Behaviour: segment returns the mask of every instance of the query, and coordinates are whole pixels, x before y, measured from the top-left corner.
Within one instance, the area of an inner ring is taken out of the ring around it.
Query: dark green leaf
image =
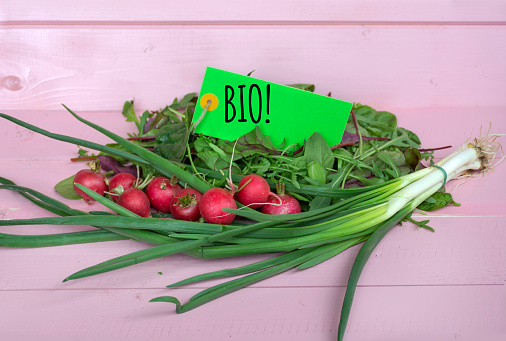
[[[198,94],[194,93],[189,93],[184,96],[180,101],[176,98],[174,99],[172,104],[167,107],[173,109],[178,109],[195,106],[195,100]]]
[[[420,147],[421,143],[420,139],[419,138],[416,134],[409,130],[404,128],[400,128],[400,126],[397,130],[399,136],[403,134],[406,134],[409,140],[410,141],[411,141],[414,147],[415,148],[416,148]]]
[[[372,171],[374,175],[378,178],[385,180],[388,178],[384,175],[382,170],[378,167],[374,161],[372,163]]]
[[[308,165],[308,175],[310,178],[315,180],[322,184],[325,184],[326,180],[326,173],[322,167],[319,163],[315,161],[311,161]]]
[[[299,182],[297,181],[297,177],[296,173],[292,173],[292,184],[298,189],[300,189],[301,188]]]
[[[189,107],[187,107],[185,111],[185,117],[184,121],[186,124],[187,130],[189,131],[191,130],[192,122],[194,111]]]
[[[276,150],[273,144],[268,135],[263,134],[258,126],[255,126],[255,129],[244,135],[238,139],[238,145],[255,146],[261,146],[268,150]]]
[[[139,135],[142,135],[144,132],[144,127],[146,124],[151,115],[149,111],[146,110],[141,116],[140,119],[138,127],[139,131]]]
[[[423,211],[432,211],[451,205],[460,206],[460,204],[455,202],[452,197],[451,193],[441,192],[436,192],[431,196],[432,200],[428,199],[421,203],[417,208]]]
[[[330,206],[332,199],[332,198],[325,196],[316,196],[311,201],[309,205],[309,210],[312,211],[322,208]]]
[[[398,178],[400,175],[400,171],[397,166],[395,161],[393,159],[388,152],[383,151],[377,154],[378,159],[379,159],[385,163],[391,169],[386,169],[393,179],[394,178]],[[402,156],[402,153],[399,153],[400,156]]]
[[[157,154],[171,161],[181,162],[186,152],[186,148],[188,139],[188,131],[184,122],[179,122],[165,125],[160,128],[156,137],[156,144],[153,151]]]
[[[389,112],[383,111],[377,111],[371,107],[364,105],[359,104],[355,104],[353,108],[355,115],[360,126],[365,129],[369,133],[365,136],[388,137],[388,134],[393,132],[397,126],[397,120],[395,115]]]
[[[212,141],[210,139],[203,136],[200,136],[196,138],[193,144],[193,146],[197,152],[198,152],[208,151],[212,149],[209,147],[209,143]]]
[[[325,140],[320,133],[316,132],[304,143],[304,155],[307,162],[309,163],[312,161],[319,163],[324,170],[328,168],[332,168],[334,163],[334,156],[328,144]]]
[[[260,164],[260,167],[256,170],[256,174],[262,176],[268,171],[271,164],[267,159],[263,158]]]
[[[304,156],[300,156],[292,159],[291,164],[295,169],[306,169],[307,167],[307,162],[305,157]]]
[[[76,200],[81,199],[81,196],[74,190],[73,183],[74,175],[71,176],[61,181],[55,185],[55,191],[62,195],[64,197],[71,200]]]
[[[431,196],[424,201],[424,202],[428,204],[433,204],[437,202],[437,200],[432,196]]]
[[[411,214],[410,214],[404,219],[407,221],[411,222],[417,226],[421,228],[424,228],[430,230],[431,232],[435,232],[435,230],[431,227],[426,224],[429,223],[429,220],[417,221],[412,218]]]
[[[386,181],[382,179],[374,177],[372,178],[367,178],[362,176],[358,176],[354,175],[353,178],[354,178],[361,182],[363,185],[368,186],[377,185],[382,183]]]
[[[414,171],[417,167],[419,164],[421,159],[421,155],[418,149],[414,148],[409,148],[404,151],[404,156],[406,165],[410,167],[410,169]]]

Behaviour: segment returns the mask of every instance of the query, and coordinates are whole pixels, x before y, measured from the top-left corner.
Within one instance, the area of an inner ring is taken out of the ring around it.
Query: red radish
[[[301,208],[299,202],[292,196],[288,194],[285,194],[284,184],[278,182],[277,189],[278,197],[273,196],[271,195],[268,199],[266,205],[262,206],[261,212],[265,214],[292,214],[301,212]]]
[[[129,189],[133,186],[137,179],[133,174],[127,173],[118,173],[112,177],[109,181],[109,187],[108,192],[118,195],[110,195],[115,202],[124,191]]]
[[[278,195],[278,197],[281,199],[281,205],[274,205],[280,203],[278,199],[273,196],[270,196],[267,201],[268,204],[262,206],[261,212],[267,214],[292,214],[301,212],[301,208],[299,202],[292,196],[288,194]]]
[[[175,219],[181,220],[192,221],[198,221],[201,216],[199,208],[199,203],[203,193],[191,188],[187,188],[182,190],[172,198],[171,203],[170,209],[171,213]]]
[[[269,185],[266,180],[262,177],[253,173],[242,178],[239,183],[238,186],[239,189],[237,193],[237,197],[239,202],[251,208],[255,209],[263,206],[263,205],[267,200],[271,191]]]
[[[137,188],[130,188],[122,193],[118,199],[117,204],[133,212],[142,217],[151,217],[150,208],[150,202],[146,194],[141,190]]]
[[[170,213],[170,203],[173,197],[183,189],[179,184],[175,183],[167,178],[162,176],[153,178],[149,183],[146,188],[146,193],[152,206],[159,211],[166,213]]]
[[[200,200],[199,205],[200,212],[203,218],[209,223],[226,225],[231,223],[235,218],[235,214],[229,213],[222,210],[224,208],[229,208],[236,209],[237,205],[233,197],[233,195],[224,189],[220,188],[212,188],[205,192]]]
[[[106,177],[101,173],[96,172],[89,169],[84,169],[77,172],[73,179],[73,183],[78,183],[90,189],[103,196],[105,191],[107,190]],[[92,202],[95,200],[89,196],[82,191],[77,186],[73,185],[74,188],[77,193],[88,202]]]

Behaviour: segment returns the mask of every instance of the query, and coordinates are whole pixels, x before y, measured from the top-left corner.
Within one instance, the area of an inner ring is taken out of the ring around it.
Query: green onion
[[[73,244],[91,243],[108,241],[123,240],[127,239],[126,237],[104,230],[93,230],[89,231],[56,234],[34,235],[17,235],[0,233],[0,246],[5,246],[19,248],[29,248],[42,247],[57,246]]]
[[[201,246],[217,241],[225,240],[229,237],[231,237],[272,225],[273,223],[269,222],[265,222],[242,227],[238,229],[226,231],[211,235],[200,239],[189,241],[183,241],[166,245],[162,245],[139,251],[119,257],[110,260],[82,270],[75,273],[66,278],[64,281],[90,276],[122,268],[150,260],[189,250]]]
[[[345,189],[314,185],[286,186],[295,193],[313,195],[329,202],[333,199],[333,205],[291,215],[266,215],[246,207],[234,210],[224,210],[250,220],[246,224],[216,225],[157,218],[141,218],[83,186],[79,187],[99,202],[119,214],[91,214],[72,209],[64,204],[27,188],[20,187],[5,179],[0,178],[1,188],[18,191],[34,203],[62,217],[23,219],[0,221],[0,225],[58,224],[62,225],[89,224],[105,230],[81,234],[69,234],[56,237],[48,236],[42,243],[57,245],[67,237],[76,242],[85,242],[94,238],[114,239],[127,237],[157,245],[149,248],[118,257],[84,269],[67,277],[65,281],[99,274],[180,252],[200,258],[215,258],[262,253],[285,253],[268,260],[241,267],[196,276],[173,284],[175,286],[213,278],[249,274],[242,277],[205,289],[183,304],[173,296],[158,297],[151,301],[175,303],[178,314],[185,312],[244,287],[293,268],[305,269],[320,263],[357,244],[364,243],[358,254],[351,272],[342,308],[338,334],[339,341],[344,336],[356,287],[363,268],[375,247],[394,225],[409,217],[414,209],[452,179],[470,175],[477,171],[485,172],[494,167],[492,162],[501,145],[495,142],[497,135],[488,135],[472,144],[466,144],[433,166],[378,185],[353,189]],[[69,109],[65,107],[75,118],[114,140],[129,152],[118,152],[90,142],[48,132],[6,115],[0,114],[4,118],[52,138],[93,148],[143,164],[149,164],[162,174],[169,176],[176,176],[191,187],[203,192],[212,187],[193,174],[186,172],[176,164],[80,117]],[[378,147],[363,152],[354,164],[350,163],[340,171],[341,175],[332,185],[337,187],[348,175],[352,167],[361,167],[364,158],[392,145],[404,137],[400,136]],[[0,240],[7,240],[13,246],[22,242],[19,236],[0,235]],[[208,170],[201,171],[211,177],[223,178],[224,173]],[[393,163],[385,156],[384,160],[395,171]],[[38,235],[28,242],[36,246]]]
[[[252,265],[244,268],[201,275],[179,282],[173,285],[190,283],[195,281],[249,271],[259,271],[250,275],[221,284],[205,290],[194,297],[187,304],[182,304],[177,298],[169,296],[154,298],[152,302],[170,302],[176,304],[176,312],[181,313],[188,311],[217,298],[296,266],[304,269],[336,255],[339,251],[332,251],[332,243],[340,244],[365,242],[359,253],[352,270],[343,304],[339,329],[339,340],[342,340],[351,309],[355,289],[362,270],[374,248],[392,227],[405,218],[422,202],[442,187],[446,181],[478,171],[485,171],[492,167],[491,162],[499,147],[492,147],[495,137],[478,140],[474,145],[465,145],[436,165],[411,174],[398,179],[387,192],[388,196],[380,195],[365,199],[369,206],[363,206],[363,211],[367,213],[361,218],[359,209],[334,220],[335,226],[303,236],[276,240],[269,239],[262,243],[247,243],[210,246],[200,247],[200,255],[204,258],[210,258],[264,252],[292,251],[286,255],[296,255],[300,252],[310,250],[299,257],[287,258],[286,262],[265,261],[266,266],[272,266],[263,270],[263,264]],[[307,224],[311,227],[311,222],[320,219],[319,224],[322,224],[321,216],[326,214],[325,210],[320,210],[315,213],[299,214],[299,219],[307,219]],[[251,212],[242,213],[237,209],[228,211],[259,220],[267,218]],[[306,259],[316,248],[326,249],[316,256]],[[356,201],[347,207],[360,207],[362,202]],[[272,218],[281,223],[292,218]],[[349,238],[337,242],[335,238]],[[251,232],[251,235],[258,234],[263,231]],[[331,209],[339,209],[335,206]]]
[[[297,250],[287,256],[283,259],[273,260],[270,262],[265,262],[261,265],[258,264],[235,269],[229,272],[214,273],[210,273],[206,276],[189,279],[193,281],[232,275],[234,273],[249,272],[267,265],[268,267],[262,270],[240,278],[211,287],[200,292],[191,298],[188,303],[181,305],[180,301],[176,298],[171,296],[166,296],[154,298],[149,302],[168,302],[176,304],[176,313],[183,313],[223,296],[260,281],[289,270],[314,258],[328,251],[327,248],[322,249],[317,248],[308,250]],[[352,246],[360,240],[355,240],[347,243],[342,242],[335,245],[337,254]]]
[[[8,189],[16,191],[37,205],[54,213],[62,216],[85,215],[88,213],[82,211],[76,210],[57,200],[49,197],[37,191],[19,186],[17,186],[11,181],[4,178],[0,178],[0,183],[5,183],[10,185],[1,185],[0,189]],[[102,229],[134,240],[141,241],[156,245],[160,245],[177,241],[177,240],[157,233],[152,231],[142,230],[134,230],[130,229],[109,227],[103,226]],[[0,221],[4,223],[6,227],[13,220]],[[66,239],[67,244],[73,244],[72,239]],[[28,243],[28,235],[24,238],[26,243]],[[5,246],[10,246],[5,239]],[[101,217],[107,212],[101,212]],[[48,244],[45,246],[52,246]]]

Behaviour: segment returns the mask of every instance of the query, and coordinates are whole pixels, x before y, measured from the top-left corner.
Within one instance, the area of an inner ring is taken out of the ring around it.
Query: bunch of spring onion
[[[95,226],[97,230],[56,235],[22,236],[0,234],[0,246],[17,247],[34,247],[115,240],[127,238],[150,243],[155,246],[106,261],[79,271],[67,277],[66,281],[98,274],[177,253],[182,253],[201,258],[214,258],[263,253],[283,253],[270,259],[244,266],[196,276],[168,286],[173,287],[207,279],[241,275],[245,276],[211,287],[199,293],[182,305],[176,297],[169,296],[154,298],[153,302],[171,302],[176,304],[176,312],[182,313],[251,284],[293,268],[303,269],[311,267],[333,257],[352,246],[363,243],[351,272],[342,310],[338,334],[338,340],[343,337],[350,311],[356,285],[363,268],[374,248],[388,231],[399,222],[408,217],[417,206],[441,188],[447,181],[491,169],[493,160],[500,146],[496,141],[497,135],[488,135],[482,138],[466,144],[444,159],[432,166],[379,185],[351,189],[305,186],[295,190],[338,199],[335,204],[321,209],[289,215],[266,215],[244,207],[226,211],[246,218],[245,222],[228,225],[219,225],[158,218],[142,218],[88,189],[79,185],[84,192],[118,214],[92,211],[88,213],[73,209],[34,190],[18,186],[6,179],[0,178],[0,189],[16,190],[32,202],[61,217],[6,220],[0,221],[0,226],[37,224],[86,225]],[[1,117],[29,129],[55,139],[100,151],[151,166],[164,175],[177,177],[188,186],[203,192],[210,188],[208,184],[169,161],[93,123],[83,119],[67,108],[75,118],[111,138],[128,151],[122,151],[80,139],[51,133],[7,115],[0,114]]]

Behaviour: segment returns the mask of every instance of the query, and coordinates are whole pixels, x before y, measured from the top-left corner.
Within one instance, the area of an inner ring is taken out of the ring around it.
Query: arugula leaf
[[[228,141],[209,137],[201,135],[195,139],[193,146],[197,152],[195,156],[200,157],[200,152],[213,150],[224,162],[230,163],[232,152],[234,152],[234,162],[243,158],[245,163],[250,162],[260,155],[264,157],[273,154],[277,155],[282,153],[278,149],[273,146],[272,142],[268,136],[263,134],[257,126],[253,130],[242,136],[237,141]],[[209,154],[203,154],[205,159],[209,158]],[[204,161],[209,167],[209,161]]]
[[[83,149],[79,146],[78,152],[78,156],[82,158],[93,157],[97,156],[97,155],[93,153],[89,154],[90,152],[84,149]]]
[[[197,94],[195,93],[191,93],[184,95],[180,102],[176,97],[173,102],[169,107],[173,109],[177,109],[190,107],[194,107],[195,105]]]
[[[262,176],[268,171],[271,166],[271,164],[268,159],[264,158],[262,158],[262,160],[260,162],[259,168],[257,169],[255,173],[260,176]]]
[[[295,187],[299,189],[301,188],[299,182],[297,180],[297,175],[296,173],[292,173],[292,180],[291,178],[292,183]]]
[[[394,131],[397,126],[397,119],[395,115],[389,112],[383,111],[377,111],[369,106],[358,104],[354,104],[353,109],[358,122],[360,126],[368,132],[367,136],[386,137]]]
[[[435,232],[435,230],[431,227],[426,224],[429,223],[429,220],[417,221],[412,218],[412,214],[411,213],[403,220],[411,222],[421,228],[425,228],[431,231],[431,232]]]
[[[133,101],[126,101],[124,104],[122,112],[123,116],[125,116],[127,122],[135,122],[137,125],[139,122],[138,118],[133,107]]]
[[[384,151],[381,152],[377,154],[378,159],[379,159],[389,166],[392,171],[392,177],[395,178],[400,177],[401,173],[399,169],[393,159],[388,152]],[[402,153],[398,155],[402,156]]]
[[[146,111],[143,112],[137,125],[139,130],[139,136],[144,134],[144,128],[148,120],[151,116],[150,112],[146,110]]]
[[[388,179],[387,175],[386,177],[382,170],[378,167],[374,161],[372,161],[372,172],[374,175],[376,177],[383,180],[383,181],[387,181]]]

